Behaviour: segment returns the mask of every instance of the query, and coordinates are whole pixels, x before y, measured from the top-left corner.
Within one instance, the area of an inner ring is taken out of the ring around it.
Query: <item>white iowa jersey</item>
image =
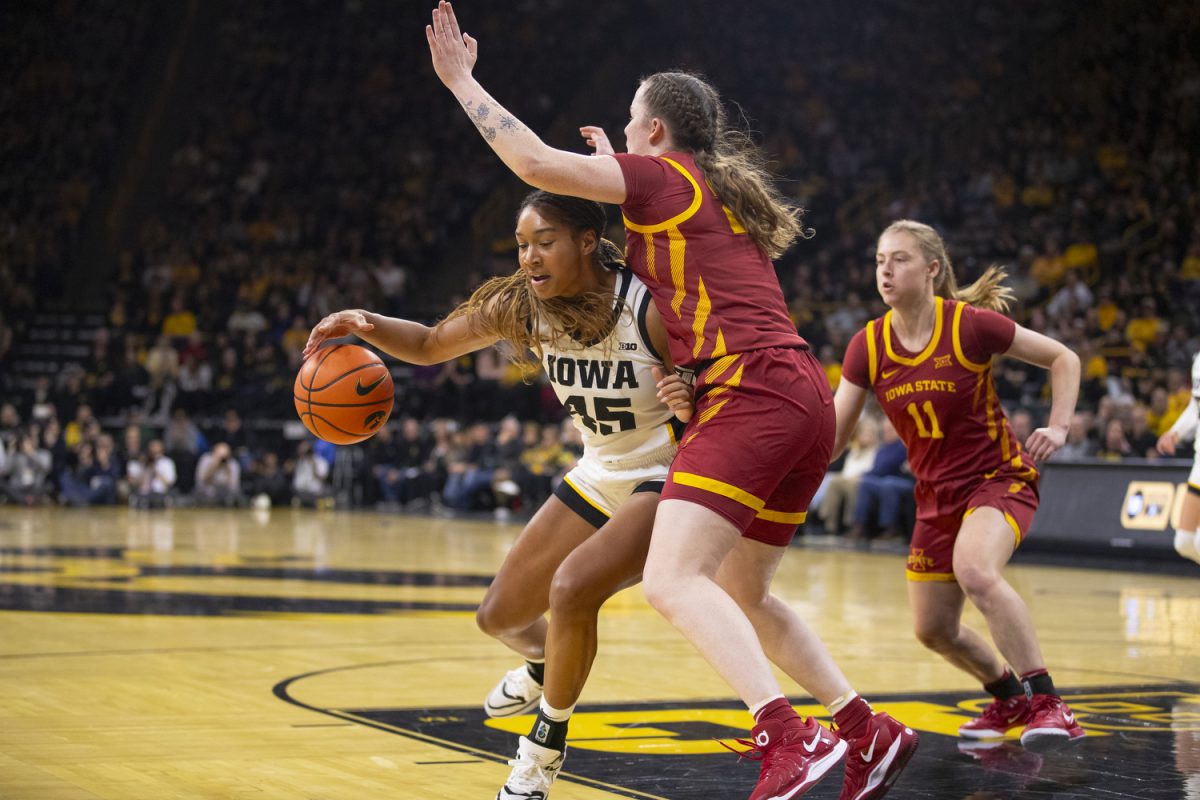
[[[608,339],[590,346],[558,343],[544,346],[542,365],[560,401],[569,412],[583,439],[586,457],[598,459],[601,464],[615,468],[628,468],[660,462],[669,464],[676,446],[676,436],[682,425],[656,396],[656,382],[650,368],[662,366],[662,360],[649,341],[645,321],[651,298],[645,286],[630,270],[618,271],[613,293],[625,302],[615,326]]]

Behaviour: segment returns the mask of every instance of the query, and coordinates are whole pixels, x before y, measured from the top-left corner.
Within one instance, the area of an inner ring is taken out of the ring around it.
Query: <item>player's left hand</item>
[[[605,131],[601,128],[597,126],[583,126],[579,128],[580,133],[585,139],[586,144],[594,149],[594,155],[614,155],[615,151]]]
[[[432,12],[432,24],[425,27],[434,69],[440,80],[449,88],[453,89],[454,85],[470,77],[478,55],[478,44],[475,39],[461,31],[451,4],[443,0]]]
[[[1029,457],[1036,462],[1041,462],[1047,459],[1065,444],[1066,438],[1066,432],[1057,428],[1043,427],[1035,430],[1026,442],[1025,449]]]
[[[686,423],[691,419],[694,410],[692,387],[682,377],[675,373],[665,374],[660,367],[652,367],[652,373],[656,381],[658,399],[670,408],[679,420]]]

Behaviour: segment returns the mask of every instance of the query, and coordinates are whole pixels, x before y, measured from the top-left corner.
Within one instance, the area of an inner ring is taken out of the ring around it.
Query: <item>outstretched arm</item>
[[[1034,365],[1049,369],[1051,388],[1051,407],[1048,425],[1033,432],[1024,446],[1033,461],[1043,461],[1063,446],[1075,408],[1080,384],[1080,360],[1075,353],[1060,342],[1017,324],[1013,342],[1005,354]]]
[[[419,365],[437,364],[486,347],[498,341],[494,335],[474,333],[473,314],[467,314],[450,320],[436,327],[429,327],[418,323],[376,314],[360,309],[350,309],[336,312],[327,316],[313,328],[303,353],[306,359],[329,339],[344,337],[352,334],[394,357],[409,363]]]
[[[624,177],[616,160],[608,157],[594,157],[551,148],[489,95],[471,74],[478,54],[478,41],[461,32],[451,4],[442,0],[432,14],[432,24],[425,29],[435,71],[441,81],[451,90],[483,137],[506,165],[522,180],[535,187],[551,192],[618,204],[625,200]]]

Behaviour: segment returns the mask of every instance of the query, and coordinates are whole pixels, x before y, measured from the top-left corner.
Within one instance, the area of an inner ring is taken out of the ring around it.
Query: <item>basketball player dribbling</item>
[[[509,779],[497,795],[499,799],[545,798],[563,762],[568,723],[597,652],[597,613],[608,597],[640,580],[660,491],[677,447],[677,436],[691,412],[691,388],[670,371],[666,333],[644,285],[624,265],[620,249],[602,237],[607,222],[603,208],[593,201],[535,191],[523,201],[515,229],[521,268],[514,275],[489,281],[436,328],[357,310],[345,310],[329,315],[314,328],[305,351],[306,357],[328,339],[354,334],[399,359],[418,364],[443,362],[505,340],[535,352],[584,441],[584,455],[529,522],[506,557],[477,612],[478,625],[528,661],[506,675],[484,701],[488,716],[507,718],[540,708],[528,737],[522,737]]]
[[[992,309],[1004,309],[1012,293],[1000,285],[1005,271],[993,267],[974,285],[958,289],[942,238],[930,226],[902,219],[889,226],[878,239],[876,276],[879,293],[891,310],[856,334],[848,346],[837,396],[837,456],[846,445],[871,390],[905,444],[916,483],[917,518],[908,559],[908,591],[919,641],[977,679],[995,699],[979,718],[960,726],[960,737],[994,738],[1020,726],[1026,747],[1044,748],[1085,735],[1056,691],[1045,665],[1028,607],[1001,573],[1030,527],[1039,500],[1037,464],[1063,445],[1079,391],[1080,359],[1061,343],[1025,328]],[[1023,447],[1016,441],[996,395],[991,369],[994,356],[1006,355],[1049,369],[1052,400],[1048,426],[1035,430]],[[967,599],[983,614],[1003,662],[984,638],[960,622]]]
[[[769,593],[770,580],[827,468],[835,430],[832,399],[823,370],[791,322],[772,263],[802,232],[799,210],[787,204],[759,164],[756,149],[725,127],[723,107],[713,87],[693,75],[660,72],[645,79],[635,93],[625,131],[628,154],[614,154],[602,130],[590,126],[580,130],[596,148],[595,157],[552,149],[501,106],[472,77],[478,43],[461,32],[451,6],[442,1],[426,31],[435,70],[500,158],[523,181],[548,191],[622,204],[629,265],[650,290],[668,333],[673,362],[696,370],[695,408],[662,493],[644,573],[647,600],[682,632],[743,700],[754,715],[753,746],[763,765],[751,800],[799,797],[849,753],[841,795],[844,800],[882,797],[918,746],[917,734],[885,714],[877,714],[853,690],[816,635],[794,610]],[[831,711],[838,733],[796,715],[770,669],[773,660]]]

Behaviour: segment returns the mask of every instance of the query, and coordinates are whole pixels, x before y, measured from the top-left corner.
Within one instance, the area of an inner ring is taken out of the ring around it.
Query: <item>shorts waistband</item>
[[[717,361],[730,355],[741,355],[751,353],[763,352],[770,350],[795,350],[803,352],[810,351],[811,347],[806,343],[802,344],[789,346],[776,346],[742,351],[738,353],[730,353],[725,356],[707,359],[694,363],[686,368],[692,370],[694,374],[698,375]]]
[[[647,452],[617,457],[607,457],[597,454],[594,458],[597,465],[605,469],[624,470],[637,469],[656,465],[669,466],[675,455],[678,446],[674,443],[667,443]]]

